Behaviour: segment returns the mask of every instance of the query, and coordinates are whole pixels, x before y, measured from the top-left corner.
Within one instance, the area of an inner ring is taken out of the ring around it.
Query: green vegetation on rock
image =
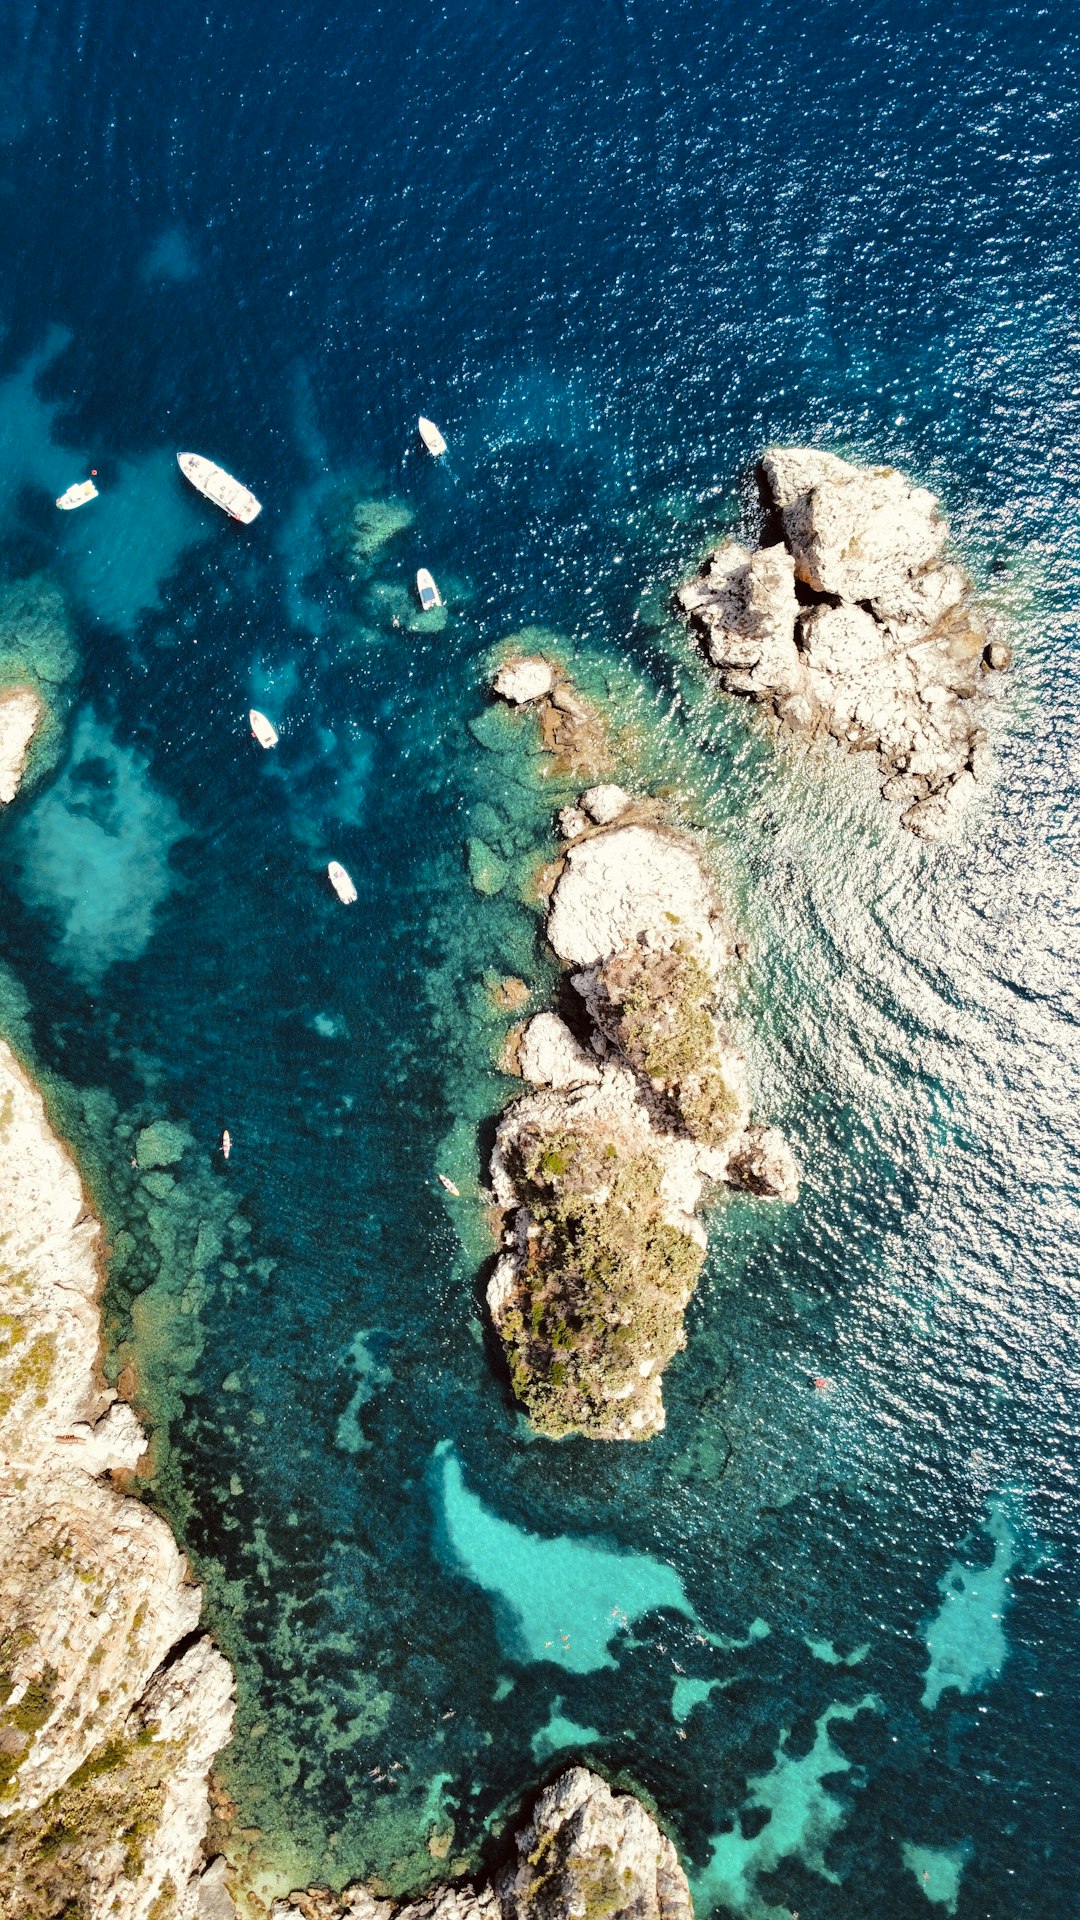
[[[635,1070],[663,1088],[673,1105],[678,1122],[689,1136],[708,1145],[721,1145],[741,1124],[740,1099],[717,1035],[715,985],[705,966],[677,942],[674,948],[657,951],[631,945],[598,970],[595,1012],[601,1028]]]
[[[0,1920],[93,1920],[101,1911],[95,1866],[122,1854],[124,1876],[134,1880],[143,1869],[145,1848],[158,1831],[168,1778],[178,1759],[170,1744],[154,1740],[151,1729],[144,1728],[102,1744],[77,1768],[65,1785],[37,1809],[0,1820]],[[176,1905],[171,1899],[161,1908],[162,1916],[171,1915]],[[23,1697],[46,1690],[47,1677]]]
[[[682,1315],[704,1258],[697,1244],[664,1220],[659,1167],[648,1153],[629,1153],[601,1135],[581,1131],[533,1132],[524,1133],[511,1151],[510,1173],[531,1221],[526,1256],[517,1278],[517,1297],[500,1319],[514,1390],[536,1428],[554,1438],[575,1430],[604,1438],[622,1418],[631,1429],[636,1408],[653,1402],[656,1378],[684,1341]]]

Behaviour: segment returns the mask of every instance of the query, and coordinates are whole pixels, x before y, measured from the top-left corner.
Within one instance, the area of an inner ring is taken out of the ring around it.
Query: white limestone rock
[[[75,1165],[48,1125],[42,1100],[8,1048],[0,1044],[0,1228],[5,1256],[0,1281],[0,1407],[0,1639],[10,1646],[13,1689],[0,1711],[0,1741],[13,1768],[0,1793],[0,1817],[5,1823],[5,1888],[13,1913],[29,1908],[24,1875],[33,1869],[37,1813],[83,1764],[109,1746],[119,1757],[80,1804],[78,1832],[51,1860],[52,1882],[111,1920],[144,1920],[169,1887],[184,1902],[203,1863],[201,1848],[209,1817],[207,1775],[213,1757],[228,1740],[233,1711],[232,1673],[198,1627],[201,1597],[167,1525],[148,1506],[95,1476],[138,1459],[144,1444],[135,1416],[104,1387],[97,1373],[101,1230],[89,1213]],[[142,1841],[140,1863],[134,1873],[116,1837],[128,1805],[156,1766],[167,1775],[155,1827]],[[44,1693],[44,1708],[30,1732],[19,1728],[16,1708],[31,1685]]]
[[[592,786],[580,796],[580,807],[593,823],[600,826],[609,826],[631,806],[631,796],[618,785],[609,783]]]
[[[551,693],[554,685],[554,672],[549,662],[539,655],[508,661],[496,674],[492,683],[494,693],[512,705],[524,705],[543,699]]]
[[[273,1920],[429,1920],[581,1920],[602,1901],[606,1920],[694,1920],[688,1884],[673,1847],[638,1800],[627,1794],[615,1794],[598,1775],[578,1766],[568,1770],[539,1795],[531,1815],[516,1836],[514,1854],[491,1883],[440,1888],[399,1908],[356,1885],[335,1896],[322,1887],[296,1893],[272,1903]]]
[[[762,1197],[793,1203],[798,1198],[799,1182],[798,1167],[789,1145],[777,1128],[769,1126],[749,1126],[729,1159],[726,1176],[730,1184]]]
[[[560,836],[565,840],[572,840],[587,832],[592,824],[582,809],[577,806],[568,806],[559,810],[556,822]]]
[[[890,610],[894,596],[903,599],[910,591],[910,579],[939,558],[947,537],[947,527],[931,492],[911,485],[896,469],[858,467],[826,452],[810,448],[770,448],[761,462],[769,488],[781,516],[786,544],[793,556],[796,576],[810,588],[854,602],[871,601]]]
[[[724,682],[732,691],[757,694],[794,692],[800,684],[802,670],[795,638],[795,625],[798,608],[794,584],[794,562],[781,544],[752,552],[734,542],[726,542],[713,553],[699,575],[679,589],[678,600],[684,612],[703,630],[710,659],[721,671]]]
[[[673,1847],[638,1801],[628,1794],[615,1794],[597,1775],[582,1767],[571,1768],[540,1794],[529,1822],[516,1837],[516,1855],[495,1879],[504,1920],[551,1920],[590,1914],[601,1900],[609,1920],[694,1920],[688,1884]]]
[[[537,1014],[525,1024],[518,1046],[517,1059],[520,1076],[535,1086],[565,1089],[599,1081],[602,1074],[597,1060],[584,1049],[561,1018],[553,1012],[545,1011]]]
[[[786,731],[805,737],[827,732],[846,748],[877,752],[885,797],[907,801],[902,824],[930,839],[949,829],[983,763],[982,732],[973,703],[988,642],[983,623],[969,602],[970,583],[960,567],[942,557],[948,529],[933,496],[888,467],[860,468],[818,448],[770,448],[762,462],[767,485],[780,516],[787,548],[767,547],[752,555],[729,541],[721,545],[696,578],[680,588],[677,601],[698,630],[726,688],[765,701]],[[800,581],[803,605],[795,605],[794,579]],[[783,588],[780,555],[791,572]]]
[[[585,967],[599,963],[635,941],[663,948],[683,941],[717,979],[730,957],[731,947],[712,885],[691,845],[655,828],[639,825],[616,827],[571,846],[552,896],[547,922],[547,935],[552,948],[565,965]]]
[[[17,686],[0,693],[0,805],[7,805],[15,796],[21,783],[31,742],[44,716],[44,705],[39,695],[29,687]]]

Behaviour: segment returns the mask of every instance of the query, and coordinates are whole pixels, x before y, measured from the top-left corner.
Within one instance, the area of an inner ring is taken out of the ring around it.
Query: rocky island
[[[706,1234],[699,1210],[708,1187],[724,1184],[770,1198],[794,1200],[798,1186],[794,1157],[776,1129],[752,1124],[746,1061],[725,1030],[720,1008],[723,979],[735,951],[697,845],[667,822],[660,807],[610,784],[592,787],[558,817],[562,843],[546,914],[547,939],[568,974],[565,1010],[539,1013],[513,1034],[508,1064],[533,1088],[503,1112],[490,1165],[492,1186],[504,1222],[503,1247],[487,1290],[488,1306],[506,1354],[514,1392],[536,1429],[554,1438],[574,1431],[602,1439],[644,1439],[664,1427],[661,1374],[684,1340],[683,1317],[705,1256]],[[523,704],[537,696],[543,676],[519,671],[512,683]],[[494,687],[508,697],[505,670]]]
[[[770,448],[760,467],[776,540],[753,551],[731,540],[722,543],[676,597],[727,689],[765,704],[785,731],[805,739],[825,733],[849,751],[873,751],[881,765],[884,797],[902,803],[902,824],[929,840],[949,830],[980,773],[985,735],[976,706],[981,668],[1007,668],[1010,652],[1001,640],[991,641],[971,598],[971,584],[963,569],[946,557],[948,526],[933,495],[888,467],[859,467],[821,449]]]

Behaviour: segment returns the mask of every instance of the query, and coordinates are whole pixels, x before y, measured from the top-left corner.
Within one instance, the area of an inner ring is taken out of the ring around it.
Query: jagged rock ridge
[[[862,468],[814,448],[773,448],[761,461],[765,488],[782,526],[783,543],[751,551],[731,540],[722,544],[676,595],[728,690],[763,701],[789,731],[804,737],[826,732],[849,750],[872,750],[879,756],[885,797],[903,803],[902,824],[930,840],[949,830],[981,771],[985,734],[973,707],[983,663],[996,669],[1010,664],[1008,647],[988,641],[964,571],[944,557],[949,530],[933,495],[886,467]]]
[[[530,1819],[517,1833],[514,1855],[491,1883],[445,1888],[399,1908],[376,1898],[364,1887],[352,1887],[339,1896],[314,1888],[274,1903],[271,1920],[402,1920],[693,1920],[693,1907],[686,1879],[671,1842],[664,1836],[641,1804],[630,1795],[613,1793],[601,1778],[583,1767],[573,1767],[540,1794]]]

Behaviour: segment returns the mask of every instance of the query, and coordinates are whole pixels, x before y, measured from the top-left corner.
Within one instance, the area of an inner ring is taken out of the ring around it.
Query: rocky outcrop
[[[316,1888],[274,1903],[271,1920],[289,1920],[300,1914],[307,1920],[693,1920],[693,1906],[686,1878],[672,1845],[640,1803],[630,1795],[614,1793],[600,1777],[583,1767],[571,1768],[540,1794],[529,1820],[516,1835],[514,1855],[490,1883],[444,1889],[399,1909],[357,1886],[336,1897]]]
[[[751,1126],[746,1062],[724,1029],[719,1007],[723,978],[734,952],[713,887],[694,846],[618,788],[593,789],[559,819],[577,837],[564,846],[547,912],[547,940],[570,974],[576,1031],[552,1011],[536,1015],[517,1035],[513,1064],[534,1089],[510,1105],[499,1121],[491,1164],[492,1189],[504,1216],[503,1247],[487,1290],[489,1309],[506,1351],[513,1387],[535,1427],[554,1438],[573,1430],[602,1439],[644,1439],[665,1425],[661,1378],[669,1359],[685,1342],[683,1317],[704,1257],[707,1236],[698,1210],[709,1187],[723,1182],[765,1197],[792,1199],[797,1192],[796,1164],[778,1132]]]
[[[26,686],[14,686],[0,694],[0,805],[6,805],[13,799],[21,783],[32,739],[44,715],[44,702],[35,690]]]
[[[1011,657],[1000,642],[991,643],[971,602],[970,583],[962,569],[945,558],[948,529],[934,496],[889,467],[860,468],[817,448],[768,450],[762,463],[764,483],[782,533],[782,543],[752,551],[726,541],[676,596],[728,690],[765,702],[786,729],[804,737],[827,732],[846,749],[875,751],[883,773],[883,794],[903,804],[902,824],[931,840],[949,830],[975,786],[984,736],[974,705],[982,665],[1004,667]]]
[[[195,1914],[208,1812],[207,1777],[212,1758],[228,1741],[232,1716],[232,1676],[225,1660],[199,1628],[200,1595],[165,1523],[140,1501],[121,1492],[106,1476],[136,1465],[145,1443],[134,1414],[103,1386],[95,1368],[99,1345],[100,1227],[88,1212],[76,1167],[47,1124],[43,1101],[8,1048],[0,1044],[0,1216],[4,1255],[0,1286],[0,1915],[5,1920],[37,1920],[62,1912],[72,1920],[138,1920]]]
[[[554,756],[559,770],[580,775],[606,771],[611,759],[603,722],[594,707],[576,690],[562,666],[542,655],[511,655],[501,666],[492,680],[492,691],[510,706],[531,708],[536,712],[543,747]]]

